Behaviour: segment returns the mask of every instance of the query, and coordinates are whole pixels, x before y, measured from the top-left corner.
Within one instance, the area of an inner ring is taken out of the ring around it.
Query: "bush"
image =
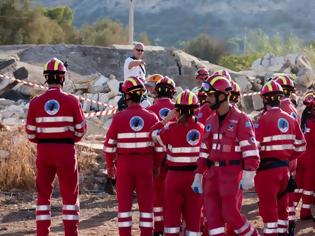
[[[235,71],[239,71],[246,70],[250,68],[252,63],[257,59],[261,57],[259,56],[261,55],[257,54],[252,53],[254,54],[238,55],[232,55],[224,56],[220,59],[219,64],[220,65],[224,67],[228,68]]]
[[[191,54],[197,57],[215,64],[217,64],[222,56],[227,54],[226,48],[224,43],[220,41],[211,38],[206,35],[200,35],[191,41],[185,43],[186,45],[184,49],[186,52]]]

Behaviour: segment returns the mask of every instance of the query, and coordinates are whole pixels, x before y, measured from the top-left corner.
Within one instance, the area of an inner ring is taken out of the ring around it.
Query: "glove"
[[[107,176],[112,179],[115,179],[116,177],[116,167],[114,166],[107,168]]]
[[[256,171],[249,171],[243,170],[242,178],[241,181],[241,185],[244,190],[248,190],[253,188],[254,186],[254,178],[256,174]]]
[[[196,193],[202,194],[203,193],[202,184],[202,174],[198,173],[196,173],[194,177],[194,180],[191,186],[192,190]]]

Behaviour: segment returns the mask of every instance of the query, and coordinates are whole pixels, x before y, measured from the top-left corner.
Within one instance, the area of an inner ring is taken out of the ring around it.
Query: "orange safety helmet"
[[[186,106],[188,107],[195,108],[199,106],[199,102],[197,97],[194,93],[187,89],[183,91],[177,96],[175,107],[181,107]]]
[[[130,77],[125,81],[124,82],[122,86],[122,90],[125,94],[129,94],[138,93],[139,95],[144,93],[145,89],[144,85],[141,78],[139,77]]]
[[[154,74],[150,76],[146,79],[145,85],[155,86],[157,82],[163,78],[164,77],[160,74]]]

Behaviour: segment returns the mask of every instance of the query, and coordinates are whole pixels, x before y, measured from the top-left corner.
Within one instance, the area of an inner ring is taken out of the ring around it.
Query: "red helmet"
[[[209,77],[215,77],[219,76],[223,77],[222,76],[229,80],[230,82],[232,79],[228,71],[224,69],[221,70],[216,71]]]
[[[232,90],[231,92],[236,94],[240,95],[240,87],[235,81],[231,80]]]
[[[124,82],[122,86],[122,91],[127,94],[129,94],[139,92],[144,92],[145,90],[145,88],[142,79],[139,77],[130,77],[125,81]]]
[[[283,94],[283,90],[281,85],[275,81],[274,80],[270,80],[272,81],[267,82],[262,88],[260,93],[262,97],[263,96],[277,94]]]
[[[67,70],[63,62],[60,60],[56,58],[52,58],[45,64],[43,73],[44,75],[53,74],[65,74],[65,73]]]
[[[272,79],[274,80],[281,85],[281,86],[294,88],[295,86],[294,82],[293,81],[290,77],[289,75],[280,75],[276,76]]]
[[[310,106],[315,105],[315,95],[313,91],[310,91],[306,92],[306,93],[303,98],[303,104],[306,106]]]
[[[228,93],[232,90],[232,86],[230,81],[226,78],[222,76],[217,76],[213,77],[209,77],[209,78],[206,82],[202,83],[202,88],[206,93],[210,93],[219,92],[227,94]]]
[[[157,80],[156,86],[156,90],[160,87],[167,87],[171,89],[171,90],[175,90],[175,84],[174,80],[170,78],[167,76],[164,77],[158,81]]]
[[[209,74],[208,70],[204,67],[202,67],[198,69],[195,74],[196,78],[197,79],[206,80],[209,75]]]
[[[176,100],[176,106],[189,106],[193,108],[199,106],[199,102],[197,97],[194,93],[187,89],[183,91],[178,95],[178,96]]]

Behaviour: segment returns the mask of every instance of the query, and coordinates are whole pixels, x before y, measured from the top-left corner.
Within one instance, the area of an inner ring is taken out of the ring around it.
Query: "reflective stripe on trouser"
[[[278,222],[268,222],[264,224],[263,234],[266,235],[276,235],[274,236],[278,235]]]
[[[152,205],[153,199],[153,174],[152,172],[153,160],[147,156],[136,155],[135,158],[126,158],[123,156],[117,156],[117,175],[116,188],[118,204],[118,209],[119,213],[118,216],[119,236],[130,236],[132,223],[131,213],[133,196],[133,191],[136,191],[140,214],[140,220],[139,224],[141,232],[141,236],[152,236],[153,226],[153,209]]]
[[[287,167],[281,167],[273,169],[258,171],[255,177],[255,185],[256,191],[258,195],[259,201],[259,213],[265,223],[263,233],[267,236],[278,236],[278,224],[280,223],[287,222],[288,218],[288,214],[287,209],[288,207],[289,197],[288,193],[278,198],[278,194],[286,190],[289,178],[289,172]],[[281,228],[285,228],[283,227],[280,225]]]
[[[160,171],[160,175],[156,177],[154,177],[154,190],[153,203],[154,223],[154,232],[160,232],[162,233],[164,229],[164,221],[163,210],[164,200],[163,202],[164,194],[164,183],[166,171],[164,167],[162,166],[161,165]]]
[[[208,232],[209,236],[216,235],[225,235],[225,227],[223,226],[221,227],[220,227],[209,229],[209,230]]]
[[[284,219],[283,221],[283,219],[279,219],[278,222],[278,233],[288,233],[288,227],[289,223],[288,220]]]
[[[49,205],[53,183],[56,173],[58,176],[60,191],[63,201],[63,208],[62,213],[65,233],[64,231],[64,236],[78,236],[78,230],[79,207],[78,194],[78,174],[77,161],[75,155],[74,145],[68,144],[37,144],[37,152],[36,167],[37,169],[36,184],[38,192],[38,210],[42,209],[41,205]],[[37,236],[45,235],[46,236],[49,234],[50,221],[46,220],[40,220],[36,222],[37,224]],[[56,151],[58,151],[58,158],[56,158]],[[36,211],[38,216],[40,211]],[[37,218],[41,218],[42,216]]]
[[[168,171],[165,180],[164,205],[164,232],[166,236],[170,235],[179,235],[179,231],[181,224],[182,219],[185,223],[185,227],[186,231],[195,232],[199,232],[200,228],[200,221],[202,201],[201,195],[193,192],[190,186],[193,181],[194,177],[194,171]]]
[[[288,220],[291,221],[295,221],[296,210],[294,206],[294,201],[295,193],[293,192],[291,193],[289,193],[289,197],[288,212]]]

